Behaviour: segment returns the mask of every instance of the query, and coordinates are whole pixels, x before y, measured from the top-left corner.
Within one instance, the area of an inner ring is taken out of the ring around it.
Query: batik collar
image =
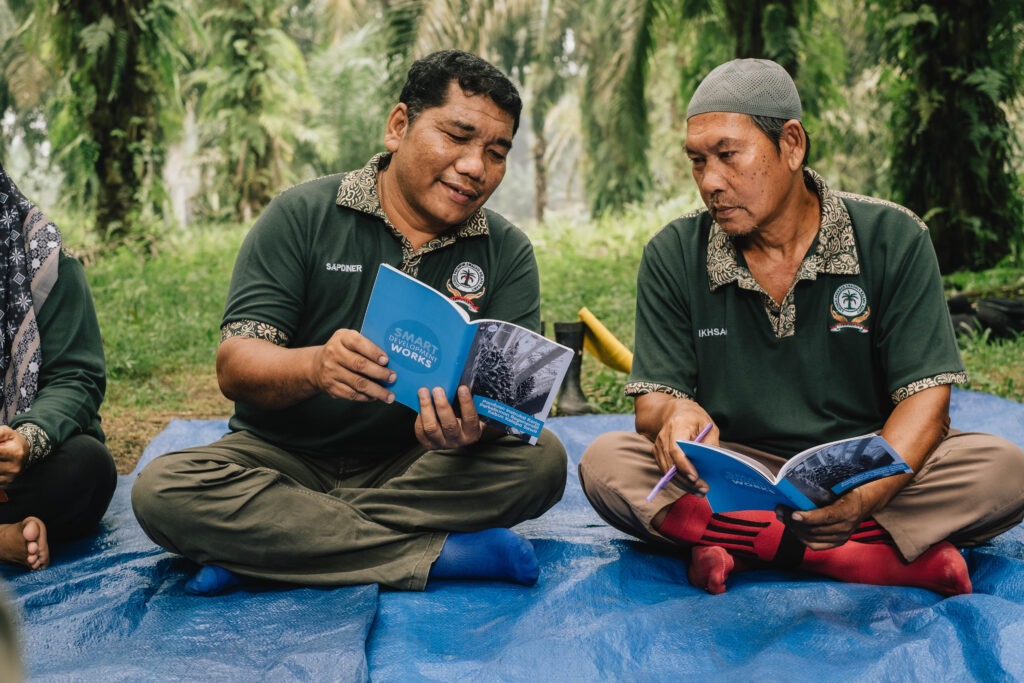
[[[811,169],[804,169],[805,181],[815,187],[821,205],[821,222],[815,249],[806,256],[798,270],[796,280],[815,279],[819,273],[826,274],[852,275],[860,272],[855,239],[851,218],[839,194],[829,188],[822,177]],[[707,266],[711,291],[734,281],[746,289],[761,290],[748,269],[740,263],[733,239],[714,221],[710,231],[707,255]]]
[[[741,289],[753,291],[760,296],[770,323],[778,339],[795,335],[796,319],[795,293],[796,284],[803,280],[815,280],[819,274],[854,275],[860,272],[852,220],[839,194],[828,188],[821,176],[809,169],[804,169],[805,182],[817,192],[821,209],[821,221],[814,249],[806,255],[797,271],[793,284],[780,303],[774,301],[752,275],[747,267],[740,262],[734,240],[714,221],[711,226],[707,255],[707,267],[711,291],[734,281]]]
[[[371,158],[364,167],[345,174],[340,183],[336,204],[380,218],[397,237],[406,240],[388,218],[382,207],[378,192],[378,181],[380,172],[385,169],[390,161],[390,153],[379,153]],[[479,209],[464,222],[429,241],[420,251],[429,251],[451,243],[458,239],[489,234],[487,219],[483,209]]]

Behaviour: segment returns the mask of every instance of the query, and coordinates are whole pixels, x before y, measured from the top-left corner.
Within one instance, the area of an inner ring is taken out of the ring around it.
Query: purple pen
[[[674,464],[655,485],[645,499],[648,502],[652,502],[657,493],[664,488],[667,484],[677,473],[677,468]],[[713,427],[713,423],[708,423],[698,434],[693,440],[695,442],[701,442]]]

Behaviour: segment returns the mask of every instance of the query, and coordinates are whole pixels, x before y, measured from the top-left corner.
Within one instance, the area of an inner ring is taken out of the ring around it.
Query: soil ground
[[[189,385],[188,397],[185,403],[187,409],[168,410],[162,407],[144,408],[118,406],[107,402],[101,409],[103,428],[107,438],[107,444],[115,460],[119,473],[124,474],[132,471],[145,448],[153,438],[163,430],[172,419],[225,419],[232,414],[232,405],[220,392],[213,372],[186,378]]]

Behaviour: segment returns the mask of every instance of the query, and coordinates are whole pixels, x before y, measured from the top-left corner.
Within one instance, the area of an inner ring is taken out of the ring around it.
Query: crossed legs
[[[143,529],[157,543],[204,565],[213,564],[240,575],[312,585],[345,585],[378,583],[400,589],[422,590],[450,534],[469,534],[508,527],[540,515],[561,498],[566,476],[566,452],[555,437],[545,431],[536,447],[509,438],[467,449],[425,452],[421,447],[385,462],[350,467],[338,460],[316,460],[298,457],[244,433],[234,433],[208,446],[161,456],[144,468],[132,490],[133,508]]]
[[[6,501],[0,504],[0,561],[21,564],[33,570],[44,568],[50,563],[50,542],[75,539],[93,532],[108,507],[116,485],[116,467],[105,446],[91,436],[79,435],[68,439],[43,460],[21,474],[5,492]]]
[[[1007,441],[986,435],[952,433],[906,490],[876,516],[875,532],[828,551],[811,552],[787,533],[771,512],[750,512],[713,515],[703,499],[687,495],[671,482],[650,504],[645,501],[646,493],[661,474],[650,454],[650,442],[636,433],[616,432],[599,436],[585,452],[580,464],[580,481],[589,500],[605,521],[622,531],[657,544],[683,546],[691,552],[690,582],[712,592],[723,592],[728,574],[752,563],[800,568],[848,581],[922,586],[947,595],[971,590],[964,559],[947,538],[961,545],[979,544],[1019,523],[1024,515],[1024,452]],[[765,453],[768,466],[779,464]],[[977,504],[980,499],[988,502],[982,510]]]

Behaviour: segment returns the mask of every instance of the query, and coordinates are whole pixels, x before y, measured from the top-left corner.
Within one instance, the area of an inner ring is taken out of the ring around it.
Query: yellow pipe
[[[584,349],[607,366],[625,373],[630,373],[633,355],[631,351],[622,344],[587,308],[583,306],[578,313],[579,318],[584,324]]]

